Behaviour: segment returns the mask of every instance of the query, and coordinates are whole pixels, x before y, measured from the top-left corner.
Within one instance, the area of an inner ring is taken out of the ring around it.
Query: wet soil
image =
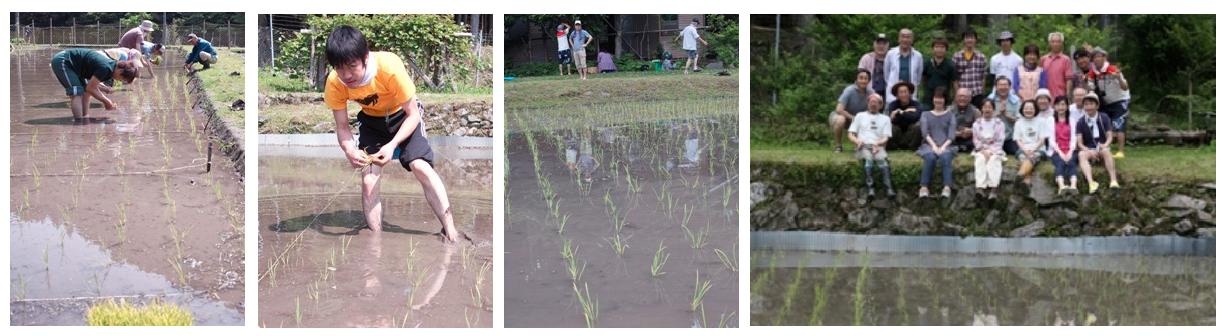
[[[261,155],[260,162],[260,327],[492,327],[492,249],[491,160],[447,160],[446,149],[437,149],[435,167],[447,187],[456,226],[471,239],[452,244],[443,243],[439,234],[440,226],[414,177],[396,165],[384,171],[381,189],[384,209],[383,233],[364,229],[359,177],[342,157],[324,158]],[[309,150],[340,152],[334,146]]]
[[[507,139],[506,221],[505,322],[506,327],[587,327],[586,317],[573,288],[589,290],[590,300],[599,306],[595,327],[698,327],[735,326],[738,319],[738,272],[722,263],[714,250],[725,252],[734,263],[737,247],[735,117],[731,116],[589,129],[573,129],[523,133],[513,132]],[[586,267],[575,280],[561,252],[566,240],[572,244],[577,265]],[[697,277],[712,286],[694,313],[691,304]],[[658,277],[651,275],[652,261],[661,242],[669,256]],[[702,149],[695,164],[685,157],[685,142],[694,138]],[[627,247],[619,256],[611,243],[618,231],[615,218],[624,219],[619,235]],[[691,247],[685,229],[694,236],[703,236],[705,241],[698,249]],[[597,166],[582,157],[589,151]],[[567,155],[572,162],[576,170],[567,167]],[[564,219],[564,230],[557,229]]]
[[[238,314],[240,326],[243,297],[243,183],[223,158],[213,162],[211,172],[205,172],[209,139],[201,112],[193,110],[186,76],[176,67],[165,65],[156,67],[157,78],[142,78],[129,85],[117,84],[116,92],[110,95],[120,108],[107,112],[96,102],[86,123],[73,123],[63,90],[45,64],[57,50],[40,49],[14,52],[11,65],[10,140],[10,216],[13,222],[47,222],[100,247],[97,253],[107,253],[113,263],[161,277],[179,291],[219,301]],[[42,277],[67,277],[66,281],[44,293],[44,298],[72,298],[94,287],[76,275],[87,265],[74,264],[43,271]],[[39,277],[29,269],[13,266],[11,276],[14,288],[19,279]],[[35,242],[12,235],[11,251],[28,251]],[[83,319],[55,316],[42,322],[81,324]],[[108,292],[104,295],[142,295],[149,288],[134,287],[125,292]],[[22,315],[14,315],[14,324],[41,323],[22,320]]]

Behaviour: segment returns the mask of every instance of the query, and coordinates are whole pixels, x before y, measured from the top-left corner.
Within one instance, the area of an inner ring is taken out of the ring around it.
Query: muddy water
[[[1088,256],[1068,257],[998,255],[981,256],[961,255],[878,255],[759,251],[753,253],[751,324],[756,325],[1215,325],[1215,257]]]
[[[260,327],[492,327],[492,251],[491,158],[450,160],[454,155],[445,148],[437,148],[435,167],[447,187],[455,224],[472,239],[452,245],[444,244],[436,234],[441,228],[413,176],[397,166],[384,171],[382,184],[384,231],[380,233],[359,229],[365,222],[362,212],[359,179],[334,146],[304,149],[311,155],[260,155]],[[262,147],[268,153],[284,153],[283,148]],[[335,157],[305,157],[334,151]]]
[[[514,132],[506,141],[508,162],[506,217],[505,326],[510,327],[586,327],[588,321],[573,287],[582,288],[598,306],[597,327],[700,327],[735,326],[738,318],[738,275],[718,259],[716,249],[735,259],[737,244],[735,176],[736,169],[735,118],[731,116],[723,118],[674,121],[604,128],[525,133]],[[562,252],[565,239],[576,249],[576,265],[586,267],[577,281],[573,280]],[[694,313],[691,303],[697,278],[712,285]],[[651,274],[652,261],[661,242],[669,256],[658,277]],[[627,246],[620,256],[611,244],[617,235],[612,213],[624,219],[620,237]],[[695,236],[704,236],[705,244],[692,248],[684,227]],[[537,143],[539,166],[537,170],[527,135]],[[557,216],[549,207],[546,189],[555,194]],[[696,152],[686,153],[686,142],[696,138]],[[566,224],[559,234],[558,227],[563,218]],[[576,171],[566,168],[571,158]],[[685,214],[690,213],[687,226],[683,226]],[[594,162],[583,157],[589,151]]]
[[[204,115],[192,110],[185,75],[169,64],[155,68],[156,79],[142,78],[129,85],[118,85],[111,97],[119,107],[117,111],[105,111],[97,102],[91,110],[89,123],[74,124],[62,89],[46,65],[56,50],[14,51],[11,64],[10,131],[10,216],[13,222],[49,223],[100,247],[95,253],[107,254],[112,263],[160,277],[178,291],[194,293],[198,297],[216,299],[238,316],[238,320],[222,320],[222,324],[241,324],[243,286],[242,189],[240,179],[225,162],[215,162],[211,174],[204,169],[208,140],[204,128]],[[11,280],[14,285],[24,278],[47,277],[57,285],[40,294],[41,299],[72,299],[97,287],[79,276],[89,268],[80,264],[70,264],[53,269],[12,268]],[[14,315],[14,324],[81,324],[81,316],[26,320],[29,315]],[[160,286],[119,288],[102,295],[141,295]],[[11,251],[24,251],[37,247],[14,234],[11,240]]]

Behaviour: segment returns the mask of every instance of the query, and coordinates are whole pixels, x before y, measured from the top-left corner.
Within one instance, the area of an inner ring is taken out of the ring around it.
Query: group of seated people
[[[887,149],[916,149],[923,162],[918,197],[931,197],[930,185],[937,165],[942,168],[942,197],[951,197],[954,182],[952,164],[958,152],[972,155],[977,196],[996,199],[1004,162],[1012,155],[1018,163],[1017,172],[1026,185],[1031,185],[1034,169],[1044,160],[1052,161],[1058,194],[1079,193],[1080,170],[1090,193],[1096,193],[1101,187],[1092,174],[1093,165],[1103,165],[1109,176],[1109,188],[1119,188],[1114,159],[1124,157],[1121,150],[1129,106],[1129,86],[1115,66],[1109,64],[1104,50],[1085,46],[1070,57],[1062,53],[1062,34],[1049,34],[1050,53],[1042,57],[1036,45],[1025,46],[1022,57],[1010,51],[1016,38],[1006,31],[997,39],[1002,51],[990,59],[988,73],[986,59],[975,49],[976,35],[971,31],[961,34],[966,48],[949,58],[947,40],[938,37],[932,45],[935,57],[924,62],[921,53],[912,48],[913,32],[902,28],[899,47],[888,49],[884,33],[875,40],[875,51],[862,56],[854,83],[847,86],[839,96],[836,110],[828,116],[834,135],[835,151],[842,152],[842,138],[848,135],[857,158],[862,160],[868,197],[875,197],[876,170],[888,196],[895,197]],[[921,103],[917,97],[919,85],[923,86]],[[1116,143],[1119,151],[1110,152]]]

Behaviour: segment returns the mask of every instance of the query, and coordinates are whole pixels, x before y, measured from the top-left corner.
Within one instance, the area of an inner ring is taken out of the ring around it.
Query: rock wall
[[[1032,189],[1019,184],[1014,167],[1005,167],[998,199],[991,201],[975,196],[971,169],[959,169],[955,172],[956,186],[952,198],[917,198],[919,165],[894,165],[893,172],[899,196],[894,200],[882,198],[866,200],[861,166],[854,164],[804,165],[752,162],[751,226],[754,231],[809,230],[880,234],[1017,237],[1046,236],[1096,236],[1176,234],[1186,236],[1215,236],[1215,183],[1198,183],[1160,179],[1137,180],[1122,178],[1123,189],[1115,192],[1104,188],[1095,195],[1088,195],[1082,182],[1080,194],[1058,196],[1049,174],[1038,174]]]

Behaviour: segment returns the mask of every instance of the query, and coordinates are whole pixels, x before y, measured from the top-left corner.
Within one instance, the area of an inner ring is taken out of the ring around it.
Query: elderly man
[[[883,106],[882,98],[877,94],[871,94],[869,98],[868,110],[864,113],[860,113],[855,116],[849,128],[850,139],[856,146],[856,156],[863,161],[868,198],[874,198],[875,194],[874,185],[873,168],[879,168],[886,191],[887,196],[891,198],[896,196],[891,179],[891,174],[886,147],[889,140],[892,136],[892,129],[889,117],[880,111]]]
[[[949,112],[953,114],[956,121],[956,126],[955,137],[953,141],[954,149],[963,152],[972,152],[974,148],[972,126],[976,119],[979,113],[978,109],[971,104],[972,98],[972,90],[963,87],[957,90],[955,98],[955,103],[949,108]]]
[[[1063,34],[1059,32],[1053,32],[1048,35],[1047,40],[1050,49],[1049,53],[1043,56],[1040,60],[1040,65],[1047,77],[1047,86],[1052,97],[1068,96],[1068,91],[1072,86],[1072,78],[1074,74],[1073,62],[1070,57],[1063,52],[1064,40]]]
[[[1019,96],[1015,94],[1012,88],[1012,83],[1009,77],[998,77],[995,81],[995,91],[987,98],[995,103],[995,115],[1001,118],[1006,126],[1006,133],[1007,139],[1004,143],[1003,148],[1004,152],[1010,155],[1014,155],[1019,148],[1015,141],[1011,139],[1013,132],[1013,126],[1017,120],[1021,117],[1020,110],[1021,100]]]
[[[118,46],[120,47],[138,50],[142,50],[142,44],[145,40],[146,34],[151,33],[154,29],[154,22],[145,19],[140,25],[124,33],[118,42]]]
[[[884,33],[879,33],[874,42],[872,51],[865,54],[861,57],[858,65],[858,69],[865,69],[871,72],[871,79],[872,77],[871,87],[874,92],[884,92],[888,89],[888,85],[885,79],[884,72],[884,61],[889,48],[889,42]]]
[[[203,65],[203,70],[209,69],[211,65],[218,62],[218,54],[212,46],[210,42],[193,33],[186,36],[186,43],[193,46],[191,51],[187,55],[184,66],[184,70],[193,71],[193,63],[199,63]]]
[[[914,34],[909,28],[900,29],[899,36],[899,43],[898,47],[892,49],[885,55],[884,70],[887,87],[891,88],[899,82],[905,82],[916,83],[921,80],[923,69],[923,55],[917,50],[913,48],[913,44]],[[897,98],[891,92],[887,92],[886,103],[890,103]]]
[[[969,30],[962,33],[963,50],[956,52],[952,59],[956,69],[957,77],[955,89],[965,88],[970,90],[970,97],[977,96],[984,94],[986,75],[987,61],[983,53],[976,50],[977,34],[973,31]]]

